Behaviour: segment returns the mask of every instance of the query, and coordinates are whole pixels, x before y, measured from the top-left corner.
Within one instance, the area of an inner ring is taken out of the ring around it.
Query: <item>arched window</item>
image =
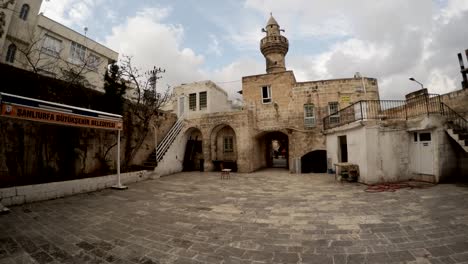
[[[15,59],[16,49],[16,45],[14,44],[10,44],[8,47],[6,58],[6,62],[14,63]]]
[[[26,22],[27,18],[29,11],[30,8],[28,4],[24,4],[21,9],[19,17],[24,20],[25,20]]]

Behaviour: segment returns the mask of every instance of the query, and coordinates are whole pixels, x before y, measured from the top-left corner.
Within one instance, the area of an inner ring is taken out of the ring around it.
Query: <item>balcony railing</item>
[[[329,115],[323,119],[324,130],[325,130],[351,123],[356,121],[377,119],[380,120],[390,119],[399,120],[406,120],[409,118],[422,115],[437,114],[445,115],[449,113],[453,116],[454,115],[445,104],[440,101],[440,96],[435,94],[427,94],[404,100],[366,100],[360,101]]]

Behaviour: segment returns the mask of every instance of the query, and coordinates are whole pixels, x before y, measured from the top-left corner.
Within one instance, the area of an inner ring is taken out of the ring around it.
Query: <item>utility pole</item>
[[[157,69],[155,65],[152,70],[149,71],[149,84],[151,88],[151,91],[153,98],[155,101],[160,100],[159,96],[156,89],[157,89],[157,80],[162,78],[161,76],[157,76],[161,73],[165,73],[165,69],[161,69],[159,66]],[[156,118],[155,123],[156,124],[152,125],[154,130],[154,149],[156,154],[155,157],[155,162],[156,166],[158,164],[157,151],[157,145],[158,145],[157,141],[159,124],[158,123],[159,116],[159,112],[158,112],[155,118]]]
[[[467,70],[464,66],[463,58],[461,53],[458,53],[458,57],[460,66],[460,71],[462,75],[463,80],[461,84],[462,84],[462,89],[468,89],[468,77],[467,79],[468,68]],[[468,60],[468,48],[465,52],[467,58]]]

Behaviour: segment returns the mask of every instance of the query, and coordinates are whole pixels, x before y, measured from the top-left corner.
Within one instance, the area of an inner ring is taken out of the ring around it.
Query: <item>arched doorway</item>
[[[211,152],[214,169],[216,171],[221,169],[221,166],[234,170],[232,171],[237,171],[237,159],[238,155],[236,134],[234,130],[231,126],[223,124],[215,127],[212,131],[211,136]]]
[[[184,156],[183,165],[183,171],[203,171],[203,157],[202,138],[202,134],[200,130],[196,128],[191,128],[186,132],[187,138],[187,142]]]
[[[316,150],[308,153],[301,157],[301,172],[304,173],[326,173],[327,171],[327,164],[326,151],[324,150]]]
[[[271,132],[264,135],[263,145],[265,143],[265,148],[266,166],[270,168],[284,168],[289,169],[289,146],[288,137],[285,133],[274,131],[276,132]]]

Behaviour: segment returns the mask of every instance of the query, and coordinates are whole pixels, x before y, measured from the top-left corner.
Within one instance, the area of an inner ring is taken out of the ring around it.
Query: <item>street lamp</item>
[[[408,79],[412,81],[413,81],[419,84],[420,86],[421,84],[421,88],[424,89],[423,84],[420,82],[416,80],[412,77]]]

